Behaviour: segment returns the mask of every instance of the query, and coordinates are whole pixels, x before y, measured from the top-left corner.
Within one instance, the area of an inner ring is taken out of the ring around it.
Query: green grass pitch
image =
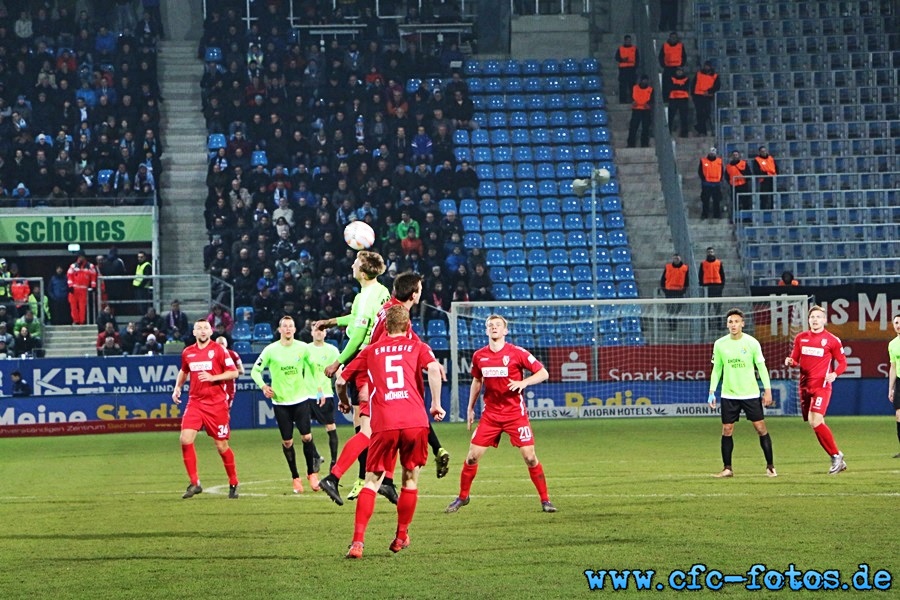
[[[848,417],[828,419],[850,468],[836,477],[825,474],[830,462],[800,418],[769,419],[779,477],[767,479],[757,437],[747,422],[735,428],[734,480],[714,480],[710,475],[721,468],[719,453],[720,423],[705,418],[556,421],[533,421],[537,447],[558,514],[544,514],[520,456],[506,441],[485,455],[473,487],[471,504],[455,515],[442,512],[457,492],[459,471],[469,440],[463,424],[439,424],[436,431],[452,455],[450,476],[437,481],[432,462],[422,472],[418,507],[410,532],[413,545],[395,556],[387,550],[395,528],[396,510],[379,496],[361,561],[343,559],[352,532],[354,502],[337,507],[322,493],[293,494],[276,430],[238,430],[231,437],[242,482],[239,500],[227,500],[227,481],[210,439],[198,438],[198,461],[205,492],[191,500],[181,500],[186,481],[176,433],[0,439],[0,597],[5,598],[323,598],[569,598],[590,596],[584,570],[654,569],[654,582],[665,582],[669,572],[701,563],[724,572],[741,574],[758,562],[772,569],[838,569],[846,581],[862,562],[899,576],[900,472],[894,421],[889,417]],[[321,428],[314,430],[321,454],[327,456],[327,441]],[[737,584],[715,594],[752,595]],[[820,596],[822,592],[781,592],[791,598]],[[712,597],[713,592],[699,591],[689,597]],[[342,491],[345,496],[352,479],[348,473]],[[339,428],[342,443],[351,430]]]

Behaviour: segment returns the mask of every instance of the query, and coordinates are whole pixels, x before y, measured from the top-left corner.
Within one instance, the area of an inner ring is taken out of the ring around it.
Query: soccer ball
[[[611,174],[609,170],[605,168],[601,168],[597,170],[596,175],[598,183],[601,185],[605,184],[609,182],[611,178]]]
[[[375,241],[375,233],[371,226],[362,221],[353,221],[346,226],[344,230],[344,239],[348,246],[355,250],[362,250],[371,247]]]

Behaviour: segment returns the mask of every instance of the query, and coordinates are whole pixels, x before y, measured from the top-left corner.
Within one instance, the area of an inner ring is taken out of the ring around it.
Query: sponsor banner
[[[9,437],[27,437],[100,434],[111,433],[170,431],[176,431],[180,429],[180,419],[134,419],[122,421],[99,421],[52,423],[44,423],[29,425],[16,425],[0,426],[0,438]]]
[[[0,244],[61,244],[66,243],[99,244],[138,242],[148,242],[152,240],[153,220],[150,212],[143,214],[63,215],[32,216],[28,215],[13,215],[0,217]]]
[[[828,320],[827,329],[845,341],[852,340],[873,340],[880,339],[889,340],[893,335],[891,320],[894,315],[900,313],[900,284],[850,284],[849,285],[822,287],[751,287],[751,293],[755,296],[790,294],[809,295],[814,297],[815,302],[825,308]],[[798,315],[796,322],[801,328],[805,327],[806,315]],[[773,311],[773,321],[782,317]]]

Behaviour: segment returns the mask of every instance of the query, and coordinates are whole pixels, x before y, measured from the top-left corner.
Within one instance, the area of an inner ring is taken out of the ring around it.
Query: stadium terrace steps
[[[90,356],[96,356],[96,347],[97,329],[96,325],[82,325],[76,326],[68,325],[44,326],[43,337],[46,358],[70,358]]]
[[[200,109],[199,81],[202,70],[201,62],[197,59],[195,42],[163,42],[159,65],[162,93],[165,99],[161,109],[163,130],[161,134],[165,143],[162,206],[160,217],[160,253],[161,273],[169,275],[193,275],[197,277],[179,279],[166,283],[160,302],[163,310],[167,310],[171,299],[178,298],[186,314],[193,319],[207,314],[209,305],[207,277],[203,275],[202,248],[207,242],[205,232],[197,226],[201,222],[207,191],[205,185],[206,167],[203,150],[206,143],[206,131]]]

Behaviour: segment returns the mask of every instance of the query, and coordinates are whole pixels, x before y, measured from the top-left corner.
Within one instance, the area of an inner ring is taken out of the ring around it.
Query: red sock
[[[223,453],[219,453],[229,479],[229,485],[238,485],[238,480],[236,470],[235,456],[232,449],[230,447]]]
[[[199,485],[199,479],[197,469],[197,459],[194,444],[183,444],[181,447],[182,449],[183,460],[191,485]]]
[[[470,490],[478,469],[478,464],[470,465],[466,462],[464,462],[460,478],[460,487],[459,498],[464,500],[468,498],[470,493]]]
[[[547,487],[542,465],[539,463],[533,467],[529,467],[529,474],[533,483],[535,486],[542,502],[548,501],[549,499]]]
[[[330,472],[340,479],[343,475],[352,465],[363,451],[367,448],[370,442],[369,437],[361,433],[357,433],[348,440],[341,452],[335,465]]]
[[[830,456],[832,456],[839,453],[839,451],[830,429],[825,423],[823,423],[813,429],[814,432],[817,437],[820,444]]]
[[[363,488],[356,500],[357,504],[356,506],[354,527],[353,542],[364,542],[366,528],[371,517],[374,511],[375,499],[376,495],[375,491],[368,488]]]
[[[397,527],[396,537],[401,538],[405,538],[408,534],[408,529],[414,515],[418,499],[417,489],[402,488],[400,492],[397,507],[398,522]]]

